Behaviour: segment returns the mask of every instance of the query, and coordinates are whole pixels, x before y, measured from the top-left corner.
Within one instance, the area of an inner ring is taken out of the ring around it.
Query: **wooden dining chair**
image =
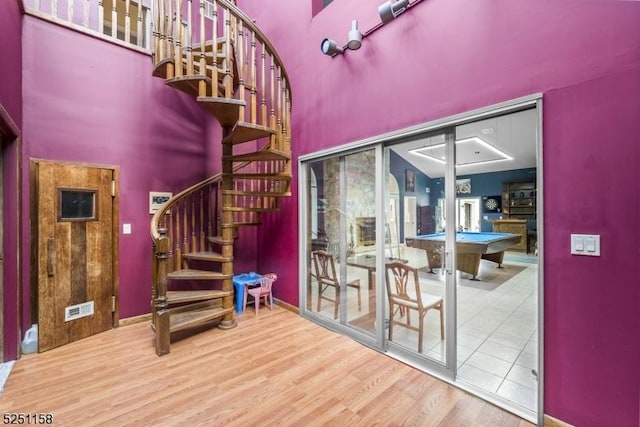
[[[440,338],[444,340],[443,307],[443,297],[421,293],[417,269],[401,262],[396,261],[386,264],[386,286],[388,295],[390,316],[389,323],[389,340],[393,341],[393,329],[395,324],[418,332],[418,352],[422,354],[423,344],[424,319],[429,309],[434,309],[440,311]],[[418,326],[411,325],[411,311],[416,311],[418,315]],[[401,320],[406,315],[406,319]]]
[[[245,285],[245,289],[243,301],[243,310],[246,308],[248,296],[252,296],[254,300],[255,310],[255,314],[258,315],[261,300],[264,300],[265,307],[267,304],[267,298],[269,298],[269,308],[272,309],[273,305],[272,287],[277,277],[277,275],[273,273],[268,273],[255,280],[253,283],[248,283]]]
[[[312,255],[317,283],[318,283],[318,295],[317,312],[321,311],[321,302],[323,299],[334,303],[334,319],[337,319],[340,299],[340,283],[336,273],[335,264],[333,255],[323,250],[313,251]],[[346,283],[346,286],[357,289],[358,310],[361,311],[361,298],[360,279],[355,279]],[[330,288],[334,288],[334,299],[323,294]]]

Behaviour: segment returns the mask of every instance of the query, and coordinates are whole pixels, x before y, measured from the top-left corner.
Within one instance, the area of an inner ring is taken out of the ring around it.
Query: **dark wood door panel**
[[[113,200],[111,194],[113,170],[83,166],[39,162],[37,175],[38,275],[39,350],[44,351],[94,334],[111,328],[113,319],[111,299],[114,293],[113,260]],[[66,310],[83,310],[92,302],[94,314],[69,320],[65,319]]]

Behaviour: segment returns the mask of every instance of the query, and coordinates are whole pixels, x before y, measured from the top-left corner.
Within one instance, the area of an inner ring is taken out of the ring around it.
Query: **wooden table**
[[[369,314],[374,314],[376,306],[375,295],[376,295],[375,284],[376,256],[374,255],[358,255],[351,257],[346,258],[346,265],[366,269],[368,273],[369,302],[368,304]],[[407,263],[408,260],[396,258],[385,257],[385,263],[396,261]]]

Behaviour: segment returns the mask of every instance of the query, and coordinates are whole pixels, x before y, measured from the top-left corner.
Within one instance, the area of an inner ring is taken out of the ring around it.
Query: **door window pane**
[[[335,156],[308,164],[307,222],[310,226],[308,237],[310,243],[308,261],[309,280],[307,291],[307,309],[334,321],[353,327],[366,334],[373,335],[375,330],[375,309],[376,305],[375,290],[375,249],[376,229],[375,206],[375,150],[366,150],[343,156]]]
[[[451,129],[423,135],[419,138],[388,146],[386,150],[386,166],[387,192],[385,196],[386,219],[390,237],[385,238],[386,270],[385,280],[387,305],[385,314],[388,324],[387,337],[389,342],[411,354],[425,357],[437,365],[445,366],[447,357],[447,341],[450,337],[446,332],[445,312],[448,308],[447,283],[448,276],[444,275],[445,259],[445,169],[446,155],[445,144],[448,134],[453,134]]]
[[[60,189],[59,220],[92,220],[96,219],[95,204],[95,191]]]

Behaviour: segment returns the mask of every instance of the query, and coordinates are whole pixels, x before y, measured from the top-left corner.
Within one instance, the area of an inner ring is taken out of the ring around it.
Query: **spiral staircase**
[[[222,172],[194,185],[171,198],[152,218],[151,229],[153,248],[152,328],[156,335],[156,353],[160,356],[170,352],[171,333],[207,324],[215,325],[224,330],[237,326],[234,316],[233,264],[234,246],[240,227],[260,225],[264,214],[278,210],[280,198],[290,196],[291,166],[290,114],[291,98],[289,80],[281,60],[270,42],[248,17],[231,2],[224,0],[153,0],[153,76],[164,79],[167,85],[189,94],[218,120],[222,129]]]

